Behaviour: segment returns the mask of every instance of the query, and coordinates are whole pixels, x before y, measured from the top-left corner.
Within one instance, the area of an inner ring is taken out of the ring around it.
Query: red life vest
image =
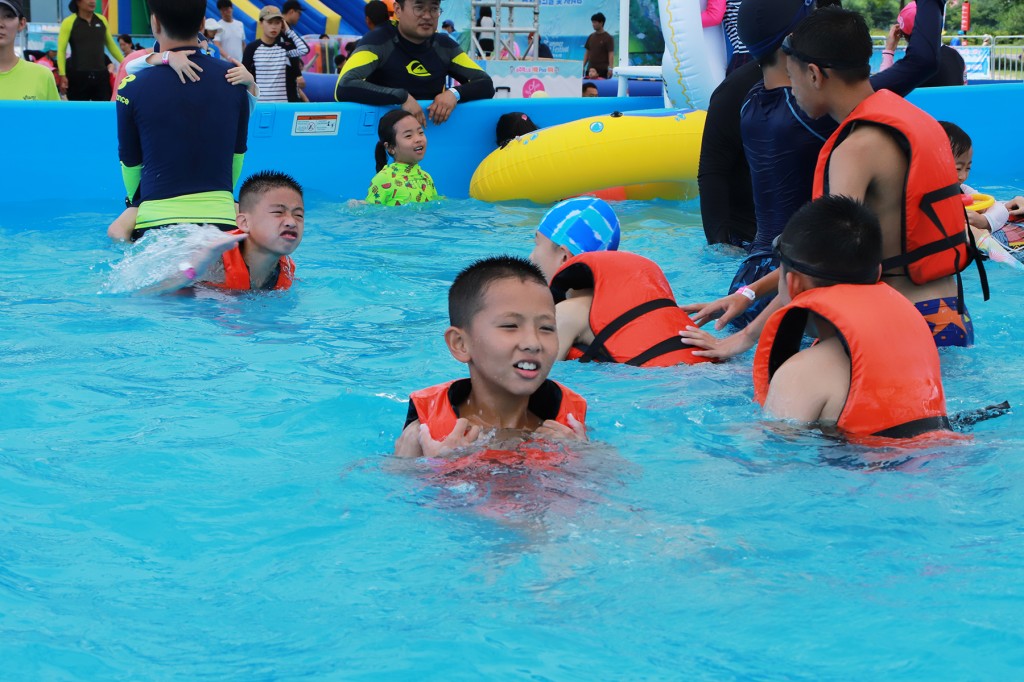
[[[972,260],[973,250],[968,248],[965,213],[954,161],[947,136],[934,118],[894,93],[881,89],[860,103],[826,142],[818,157],[813,188],[813,199],[829,193],[828,176],[830,159],[834,150],[850,133],[858,121],[880,126],[889,132],[907,156],[909,165],[905,186],[905,195],[900,254],[883,260],[883,273],[898,269],[918,285],[956,274],[964,270]]]
[[[905,297],[884,283],[871,285],[842,284],[803,291],[768,320],[757,348],[753,370],[755,401],[764,404],[772,376],[783,363],[798,352],[809,314],[813,312],[831,323],[840,335],[851,360],[850,389],[837,426],[850,435],[907,438],[930,432],[949,429],[938,353],[927,323]]]
[[[220,288],[234,290],[252,290],[249,270],[238,244],[223,254],[222,259],[225,275],[224,283],[205,282],[205,284]],[[287,290],[292,285],[295,269],[295,264],[289,256],[281,256],[278,262],[278,277],[273,289]],[[234,230],[228,234],[242,234],[241,230]]]
[[[458,415],[454,406],[461,403],[468,397],[471,387],[469,379],[462,379],[441,384],[414,392],[410,396],[406,426],[416,420],[428,426],[433,439],[441,441],[453,431]],[[551,380],[546,380],[529,399],[529,411],[543,420],[552,419],[569,427],[568,415],[572,414],[580,423],[585,421],[587,406],[585,399],[566,387]]]
[[[636,366],[659,367],[705,362],[710,359],[692,355],[697,348],[684,343],[679,336],[679,331],[695,323],[677,305],[670,286],[660,268],[652,261],[636,254],[616,251],[582,253],[570,259],[555,273],[550,285],[556,303],[565,300],[568,290],[593,289],[594,293],[588,321],[596,339],[585,349],[572,349],[567,359],[591,360],[622,363]]]

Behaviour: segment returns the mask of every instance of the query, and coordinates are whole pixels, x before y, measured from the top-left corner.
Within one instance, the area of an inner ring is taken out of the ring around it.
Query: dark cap
[[[447,19],[442,22],[442,27],[451,27],[453,30],[455,27],[454,23],[451,19]]]
[[[759,59],[776,51],[780,47],[783,40],[801,20],[814,10],[814,0],[744,0],[740,5],[737,18],[737,28],[740,39],[754,58]]]
[[[0,6],[7,6],[13,10],[17,18],[24,18],[25,16],[20,0],[0,0]]]

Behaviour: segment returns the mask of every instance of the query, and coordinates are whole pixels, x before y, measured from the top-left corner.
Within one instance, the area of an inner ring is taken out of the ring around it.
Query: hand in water
[[[683,311],[690,314],[698,328],[713,319],[717,319],[715,330],[721,330],[729,322],[746,311],[752,303],[745,295],[734,293],[710,303],[691,304],[680,306]]]
[[[482,431],[481,427],[469,424],[468,419],[460,418],[456,422],[452,432],[441,441],[434,440],[427,425],[421,424],[419,428],[418,439],[422,455],[428,457],[442,457],[450,454],[454,451],[472,445],[479,437]]]
[[[692,352],[696,356],[720,360],[729,358],[743,353],[753,347],[754,342],[746,332],[742,331],[720,339],[694,326],[690,326],[678,333],[685,343],[704,349]]]
[[[576,419],[574,415],[568,414],[569,427],[554,420],[546,420],[533,434],[540,437],[557,440],[577,440],[588,441],[585,424]]]

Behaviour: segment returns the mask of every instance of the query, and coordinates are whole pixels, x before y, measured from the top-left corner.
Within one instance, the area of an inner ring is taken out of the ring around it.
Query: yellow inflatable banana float
[[[470,197],[489,202],[524,199],[540,203],[547,203],[582,194],[594,194],[614,199],[685,199],[697,196],[696,181],[701,142],[707,112],[700,110],[659,110],[611,114],[588,118],[542,129],[517,138],[488,155],[477,168],[471,180]]]

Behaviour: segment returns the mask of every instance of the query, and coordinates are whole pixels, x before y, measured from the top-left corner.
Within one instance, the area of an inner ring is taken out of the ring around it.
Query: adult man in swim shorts
[[[225,230],[235,229],[235,206],[232,191],[239,176],[246,147],[249,112],[246,89],[226,82],[226,73],[233,65],[197,52],[190,59],[203,70],[203,79],[185,84],[170,66],[158,66],[127,77],[120,83],[116,99],[119,152],[129,202],[140,209],[130,238],[137,239],[145,230],[177,223],[215,224]],[[161,57],[165,64],[173,52],[198,50],[197,35],[204,21],[206,3],[201,0],[150,0],[151,26],[162,50]],[[110,234],[115,238],[128,238],[128,234]]]
[[[415,116],[423,126],[428,116],[434,124],[445,123],[458,103],[493,98],[494,87],[490,76],[471,60],[447,34],[437,34],[438,20],[441,10],[439,0],[396,0],[394,5],[395,21],[379,26],[362,38],[357,48],[349,57],[339,77],[335,94],[336,100],[376,105],[398,105]],[[417,100],[433,100],[425,113]],[[459,82],[457,86],[445,87],[448,76]]]
[[[817,199],[797,211],[773,246],[780,260],[779,301],[785,305],[768,320],[754,363],[755,398],[772,417],[836,427],[849,436],[912,437],[928,432],[949,430],[938,353],[928,326],[907,299],[879,280],[881,272],[882,236],[877,218],[859,202],[833,194]],[[799,350],[805,331],[820,341],[806,350]]]
[[[558,359],[611,362],[642,366],[667,366],[698,363],[705,360],[693,355],[693,348],[681,343],[678,332],[693,322],[676,304],[668,281],[656,263],[639,255],[618,251],[620,232],[619,221],[611,207],[600,198],[580,197],[560,202],[545,215],[535,235],[535,245],[530,258],[544,273],[556,302],[559,347]]]

